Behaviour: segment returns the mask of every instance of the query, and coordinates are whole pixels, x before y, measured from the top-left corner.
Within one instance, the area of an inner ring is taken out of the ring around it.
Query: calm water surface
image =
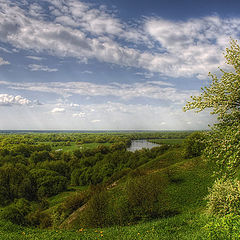
[[[153,148],[154,147],[158,147],[161,145],[149,142],[146,140],[132,140],[131,145],[127,150],[133,152],[137,150],[140,150],[144,148],[149,149]]]

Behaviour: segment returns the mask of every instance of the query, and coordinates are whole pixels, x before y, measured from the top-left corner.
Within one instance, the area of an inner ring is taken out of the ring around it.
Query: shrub
[[[79,184],[79,178],[82,173],[82,170],[78,168],[76,169],[74,169],[71,174],[71,184],[75,186],[78,186]]]
[[[37,195],[40,199],[44,197],[47,197],[55,195],[65,190],[66,190],[67,184],[67,178],[59,175],[58,173],[50,170],[42,169],[34,169],[29,173],[31,173],[36,182],[37,186]]]
[[[209,214],[214,215],[225,216],[223,215],[231,214],[240,215],[240,181],[236,180],[226,179],[228,180],[221,178],[223,179],[217,179],[214,184],[210,190],[210,192],[206,198],[208,201],[207,206],[207,210]]]
[[[24,225],[28,224],[27,218],[26,217],[29,212],[30,214],[31,208],[30,202],[22,198],[23,199],[19,199],[14,203],[4,208],[2,212],[1,217],[6,220],[8,220],[15,224]]]
[[[115,182],[116,181],[117,181],[131,172],[131,169],[129,168],[123,168],[123,169],[116,172],[108,179],[106,183],[109,184],[111,184]]]
[[[162,201],[164,199],[163,194],[164,189],[166,185],[166,180],[162,177],[156,174],[151,174],[153,175],[148,175],[134,178],[129,180],[127,184],[127,196],[130,207],[133,210],[135,218],[154,218],[162,214],[163,206],[164,205]]]
[[[115,198],[111,203],[112,208],[111,210],[112,220],[112,224],[121,225],[126,225],[130,223],[132,218],[132,214],[129,210],[130,206],[129,205],[128,200],[125,195],[122,195]]]
[[[67,180],[65,177],[61,176],[46,176],[41,179],[41,183],[39,184],[37,193],[39,198],[47,197],[55,195],[66,190],[67,186]]]
[[[83,213],[81,217],[81,224],[82,226],[95,227],[102,227],[110,225],[110,222],[111,216],[109,216],[108,208],[109,202],[109,198],[110,196],[108,191],[106,190],[100,190],[98,191],[96,190],[90,200],[88,201],[86,209]]]
[[[203,150],[205,149],[205,143],[204,141],[205,137],[204,133],[200,132],[194,132],[185,139],[184,144],[184,156],[185,158],[189,158],[196,157],[201,155]]]
[[[65,199],[63,203],[61,205],[62,209],[65,213],[67,215],[71,214],[73,212],[79,208],[86,203],[89,197],[87,192],[80,192],[71,195]]]
[[[41,228],[46,228],[51,226],[52,225],[52,221],[50,215],[41,211],[38,210],[34,212],[29,214],[27,217],[28,221],[31,226],[37,226]]]
[[[204,228],[207,234],[207,239],[221,239],[228,240],[239,239],[240,231],[240,216],[235,216],[231,214],[230,214],[220,218],[215,218],[210,221]]]

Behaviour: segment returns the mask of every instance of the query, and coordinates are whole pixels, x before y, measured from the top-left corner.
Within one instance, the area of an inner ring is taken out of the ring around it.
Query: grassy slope
[[[185,139],[151,139],[147,141],[160,144],[167,144],[171,145],[182,144],[184,140]]]
[[[124,239],[144,239],[148,240],[159,239],[165,240],[174,239],[187,239],[191,240],[196,239],[205,239],[204,234],[202,227],[205,224],[206,220],[203,216],[199,217],[198,215],[188,214],[180,215],[170,218],[157,220],[149,222],[137,224],[137,225],[122,227],[115,227],[100,229],[90,229],[66,230],[48,230],[32,229],[24,228],[8,223],[0,221],[0,239],[9,240],[33,239],[46,240],[44,239],[53,240],[60,240],[93,239],[110,239],[108,240],[117,239],[121,240]]]
[[[181,214],[165,219],[160,219],[152,221],[139,223],[137,225],[121,227],[114,227],[102,229],[85,229],[81,231],[80,225],[77,230],[46,230],[22,228],[9,223],[0,222],[0,239],[87,239],[207,239],[202,228],[208,220],[201,214],[205,203],[203,199],[207,192],[207,189],[211,184],[213,180],[211,176],[211,168],[199,158],[188,160],[182,160],[180,148],[166,153],[141,167],[149,172],[149,174],[164,174],[171,178],[171,183],[167,190],[171,200],[170,203],[172,208],[176,209]],[[120,191],[121,185],[120,183],[113,192]]]

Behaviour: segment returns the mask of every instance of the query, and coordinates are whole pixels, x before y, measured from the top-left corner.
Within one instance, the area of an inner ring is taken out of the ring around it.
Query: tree
[[[198,112],[208,108],[212,110],[211,114],[217,114],[218,123],[214,124],[211,131],[207,134],[207,146],[204,152],[207,158],[214,161],[219,168],[219,173],[231,176],[235,174],[240,164],[240,47],[237,41],[231,39],[230,46],[231,47],[226,49],[225,59],[227,64],[230,65],[233,71],[228,72],[221,69],[220,70],[222,74],[220,78],[215,75],[210,73],[211,81],[210,86],[203,87],[200,96],[193,96],[191,102],[188,102],[184,108],[184,111],[194,109]]]
[[[203,132],[194,132],[187,137],[184,142],[184,157],[187,158],[191,158],[199,156],[203,153],[202,152],[206,146],[204,145],[206,145],[204,139],[205,141],[205,137]]]

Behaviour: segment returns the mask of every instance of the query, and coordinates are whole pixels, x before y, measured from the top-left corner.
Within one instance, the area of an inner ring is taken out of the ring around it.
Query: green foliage
[[[131,195],[127,190],[129,187],[124,184],[123,191],[116,192],[117,196],[113,195],[111,188],[115,191],[115,187],[120,182],[124,183],[127,177],[138,179],[145,176],[147,171],[135,170],[140,166],[153,160],[159,161],[159,156],[170,149],[167,145],[149,150],[144,149],[133,153],[126,151],[126,146],[128,146],[132,139],[147,138],[155,138],[161,136],[164,138],[172,137],[176,138],[184,136],[189,133],[167,133],[138,133],[96,134],[89,135],[73,134],[15,134],[6,136],[0,135],[0,196],[1,204],[9,205],[4,208],[13,221],[20,224],[26,224],[43,228],[51,226],[57,227],[73,212],[79,208],[85,206],[81,224],[88,226],[106,226],[116,224],[124,225],[141,220],[151,219],[162,215],[164,203],[161,198],[166,195],[153,193],[158,189],[157,181],[150,180],[146,185],[146,192],[144,196],[148,202],[135,204]],[[81,137],[86,143],[94,145],[95,149],[86,150],[78,147],[78,150],[71,151],[67,152],[63,151],[55,151],[50,148],[50,144],[58,149],[64,144],[73,145],[80,141]],[[105,184],[108,188],[101,188],[97,190],[92,187],[90,191],[86,195],[81,193],[76,195],[71,193],[78,187],[67,188],[70,184],[74,185]],[[16,205],[16,200],[23,197],[32,202],[32,210],[24,215]],[[57,204],[49,205],[46,199],[57,194]],[[173,162],[168,162],[164,167],[171,164],[179,160],[175,154]],[[102,144],[112,144],[113,147],[99,146],[96,141]],[[140,185],[136,183],[136,191],[140,191]],[[63,199],[69,194],[69,198]],[[139,200],[142,195],[139,193]],[[144,181],[148,181],[147,176]],[[66,191],[62,194],[58,194],[64,191]]]
[[[32,153],[30,157],[30,161],[31,161],[36,164],[36,163],[45,161],[50,160],[51,160],[51,157],[48,151],[46,150],[42,150],[44,151],[36,151]]]
[[[53,225],[56,227],[58,227],[68,216],[79,208],[81,207],[88,201],[89,197],[89,193],[88,191],[85,191],[81,192],[75,193],[65,198],[63,202],[55,209],[53,215],[52,214]]]
[[[166,205],[167,201],[167,197],[164,193],[167,184],[166,179],[158,175],[141,175],[143,176],[131,177],[129,178],[123,191],[120,196],[116,197],[104,188],[98,187],[93,189],[92,191],[90,200],[86,203],[86,208],[80,215],[78,222],[81,226],[94,227],[102,227],[116,224],[119,225],[125,225],[135,223],[140,220],[153,219],[171,213]]]
[[[205,139],[205,134],[201,132],[194,132],[185,139],[183,144],[184,146],[184,156],[185,158],[189,158],[196,157],[201,155],[203,150],[204,150],[206,146]]]
[[[66,198],[62,204],[62,207],[67,211],[70,213],[71,213],[76,210],[80,207],[86,203],[89,197],[87,192],[81,191],[83,192],[78,192],[73,194]]]
[[[55,161],[46,161],[42,162],[37,165],[37,168],[40,168],[49,170],[57,172],[58,174],[67,178],[70,178],[70,170],[69,166],[65,161],[61,160],[57,160]]]
[[[150,139],[152,140],[147,140],[150,142],[159,144],[170,145],[175,145],[179,146],[183,143],[184,139]]]
[[[42,169],[34,169],[30,171],[36,182],[37,186],[37,195],[39,198],[48,197],[55,195],[67,189],[67,179],[56,172],[50,170]]]
[[[236,173],[236,169],[240,164],[240,48],[237,41],[232,40],[230,48],[227,48],[225,57],[228,64],[232,66],[234,70],[233,72],[227,72],[221,69],[222,75],[219,80],[215,75],[210,74],[212,80],[210,86],[202,88],[202,92],[200,96],[192,97],[193,102],[188,102],[184,109],[185,110],[195,109],[198,112],[208,108],[212,109],[212,114],[217,114],[219,123],[215,124],[208,136],[206,145],[205,154],[206,158],[215,162],[219,167],[219,172],[223,174],[233,175]]]
[[[32,212],[28,214],[27,218],[29,225],[42,228],[47,228],[51,226],[52,226],[52,220],[50,215],[49,214],[39,210],[34,211],[36,212]]]
[[[235,176],[236,172],[240,165],[240,125],[237,121],[229,126],[216,125],[211,132],[207,137],[207,143],[206,148],[204,152],[205,157],[211,161],[215,163],[218,168],[218,174],[226,174],[230,176]]]
[[[191,240],[208,239],[203,231],[202,227],[206,221],[204,217],[198,214],[187,214],[183,215],[179,215],[171,218],[165,218],[147,222],[140,223],[135,225],[120,227],[101,228],[93,229],[86,229],[81,226],[73,230],[51,229],[44,230],[44,229],[20,227],[11,223],[0,220],[0,238],[6,240],[21,240],[25,239],[44,240],[74,240],[87,239],[126,240],[134,239],[153,240],[163,240],[176,239]]]
[[[167,207],[166,201],[168,197],[164,193],[167,183],[166,179],[157,174],[152,175],[146,175],[140,176],[133,178],[129,178],[126,185],[126,189],[128,206],[128,214],[131,214],[132,221],[149,218],[149,219],[158,217],[162,215],[168,209],[164,209]]]
[[[23,199],[19,199],[14,203],[4,208],[1,214],[1,216],[3,219],[11,221],[13,223],[21,225],[26,225],[28,222],[26,217],[29,212],[30,214],[31,208],[30,202],[22,198]]]
[[[0,184],[1,182],[0,191],[0,198],[1,202],[0,203],[1,205],[5,205],[11,202],[16,198],[20,198],[24,197],[30,200],[31,200],[35,199],[36,195],[35,194],[35,187],[34,182],[26,167],[24,165],[20,164],[16,164],[16,167],[12,164],[6,164],[0,168]]]
[[[92,227],[101,227],[110,225],[111,219],[111,217],[108,210],[109,208],[109,196],[110,198],[109,192],[106,191],[106,189],[97,188],[92,192],[92,196],[91,198],[88,202],[85,210],[82,215],[81,221],[81,225],[83,226]]]
[[[240,231],[240,216],[237,216],[232,214],[228,214],[220,218],[215,218],[208,222],[209,223],[205,225],[204,229],[207,233],[207,239],[216,240],[235,240],[239,239]]]
[[[236,215],[240,215],[240,183],[238,180],[226,179],[217,179],[211,189],[207,197],[206,198],[208,201],[207,206],[207,210],[209,214],[214,215],[222,216],[230,214]]]

